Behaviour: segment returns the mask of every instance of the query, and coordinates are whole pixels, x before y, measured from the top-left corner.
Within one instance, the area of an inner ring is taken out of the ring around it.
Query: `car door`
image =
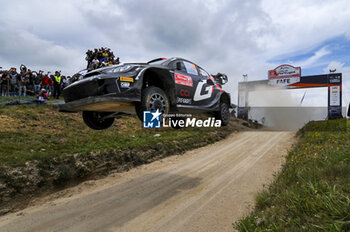
[[[193,104],[197,106],[203,106],[201,107],[209,106],[213,104],[219,91],[215,86],[215,80],[203,69],[199,67],[197,67],[197,68],[199,75],[199,79],[194,93],[193,100]]]
[[[195,91],[196,88],[200,79],[196,64],[183,60],[177,60],[174,64],[176,68],[175,71],[174,75],[175,81],[175,88],[176,100],[177,104],[182,105],[193,105],[193,98]]]

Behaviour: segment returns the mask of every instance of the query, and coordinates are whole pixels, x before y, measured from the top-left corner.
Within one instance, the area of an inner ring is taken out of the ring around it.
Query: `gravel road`
[[[34,201],[31,206],[19,212],[6,215],[0,218],[0,231],[51,231],[123,231],[128,232],[137,231],[178,232],[233,231],[232,223],[249,212],[252,207],[256,193],[263,188],[263,184],[269,184],[274,174],[281,166],[284,156],[295,140],[293,132],[250,131],[233,134],[226,139],[211,145],[187,152],[182,155],[173,156],[136,168],[124,173],[114,173],[103,179],[88,181],[79,185]]]

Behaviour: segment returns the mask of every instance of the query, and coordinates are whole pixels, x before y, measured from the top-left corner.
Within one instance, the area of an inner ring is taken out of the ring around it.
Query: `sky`
[[[302,75],[327,74],[331,68],[343,73],[343,106],[350,103],[350,9],[348,0],[296,0],[292,1],[280,0],[179,0],[175,1],[163,0],[93,0],[63,0],[59,1],[15,0],[10,1],[0,0],[1,11],[0,16],[0,67],[7,69],[13,66],[18,68],[22,63],[33,70],[55,71],[61,69],[63,74],[71,75],[86,67],[85,54],[86,50],[103,46],[111,48],[115,55],[120,57],[121,62],[143,62],[159,57],[183,57],[196,63],[212,74],[219,72],[226,73],[230,80],[223,88],[232,94],[232,101],[237,102],[237,83],[243,80],[242,74],[248,74],[248,80],[260,80],[267,79],[267,72],[281,64],[289,64],[302,67]],[[307,89],[304,105],[327,106],[327,89]],[[306,90],[296,90],[290,93],[296,98],[301,98]]]

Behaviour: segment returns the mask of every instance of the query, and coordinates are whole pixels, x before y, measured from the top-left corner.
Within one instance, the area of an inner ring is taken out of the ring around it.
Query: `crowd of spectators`
[[[20,65],[19,73],[15,67],[13,67],[9,70],[0,70],[0,88],[1,96],[25,96],[29,95],[36,96],[50,96],[54,98],[58,99],[63,88],[67,86],[70,80],[70,76],[63,76],[60,71],[56,71],[55,74],[50,74],[50,72],[45,73],[41,70],[37,72],[29,69],[24,65]]]
[[[41,70],[37,71],[32,71],[22,64],[17,72],[17,68],[13,67],[9,70],[2,70],[0,66],[0,96],[26,96],[28,95],[40,97],[45,96],[46,101],[50,97],[58,99],[63,89],[64,88],[78,78],[74,76],[73,77],[61,75],[61,71],[56,71],[53,75],[49,72],[45,73]],[[116,58],[110,48],[100,48],[86,51],[87,71],[106,66],[120,64],[119,57]]]
[[[120,63],[119,58],[118,56],[116,59],[113,53],[110,49],[111,48],[104,48],[102,47],[98,49],[96,48],[93,50],[88,50],[86,53],[87,69],[90,70],[111,65],[119,64]]]

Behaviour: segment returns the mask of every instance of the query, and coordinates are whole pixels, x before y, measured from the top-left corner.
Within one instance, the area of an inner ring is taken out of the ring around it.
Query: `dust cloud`
[[[318,107],[302,106],[301,100],[303,95],[294,90],[286,90],[285,88],[276,86],[257,86],[254,90],[248,93],[248,105],[250,108],[248,118],[254,120],[255,120],[272,130],[295,131],[302,127],[303,125],[312,120],[324,120],[327,116],[327,107]]]

